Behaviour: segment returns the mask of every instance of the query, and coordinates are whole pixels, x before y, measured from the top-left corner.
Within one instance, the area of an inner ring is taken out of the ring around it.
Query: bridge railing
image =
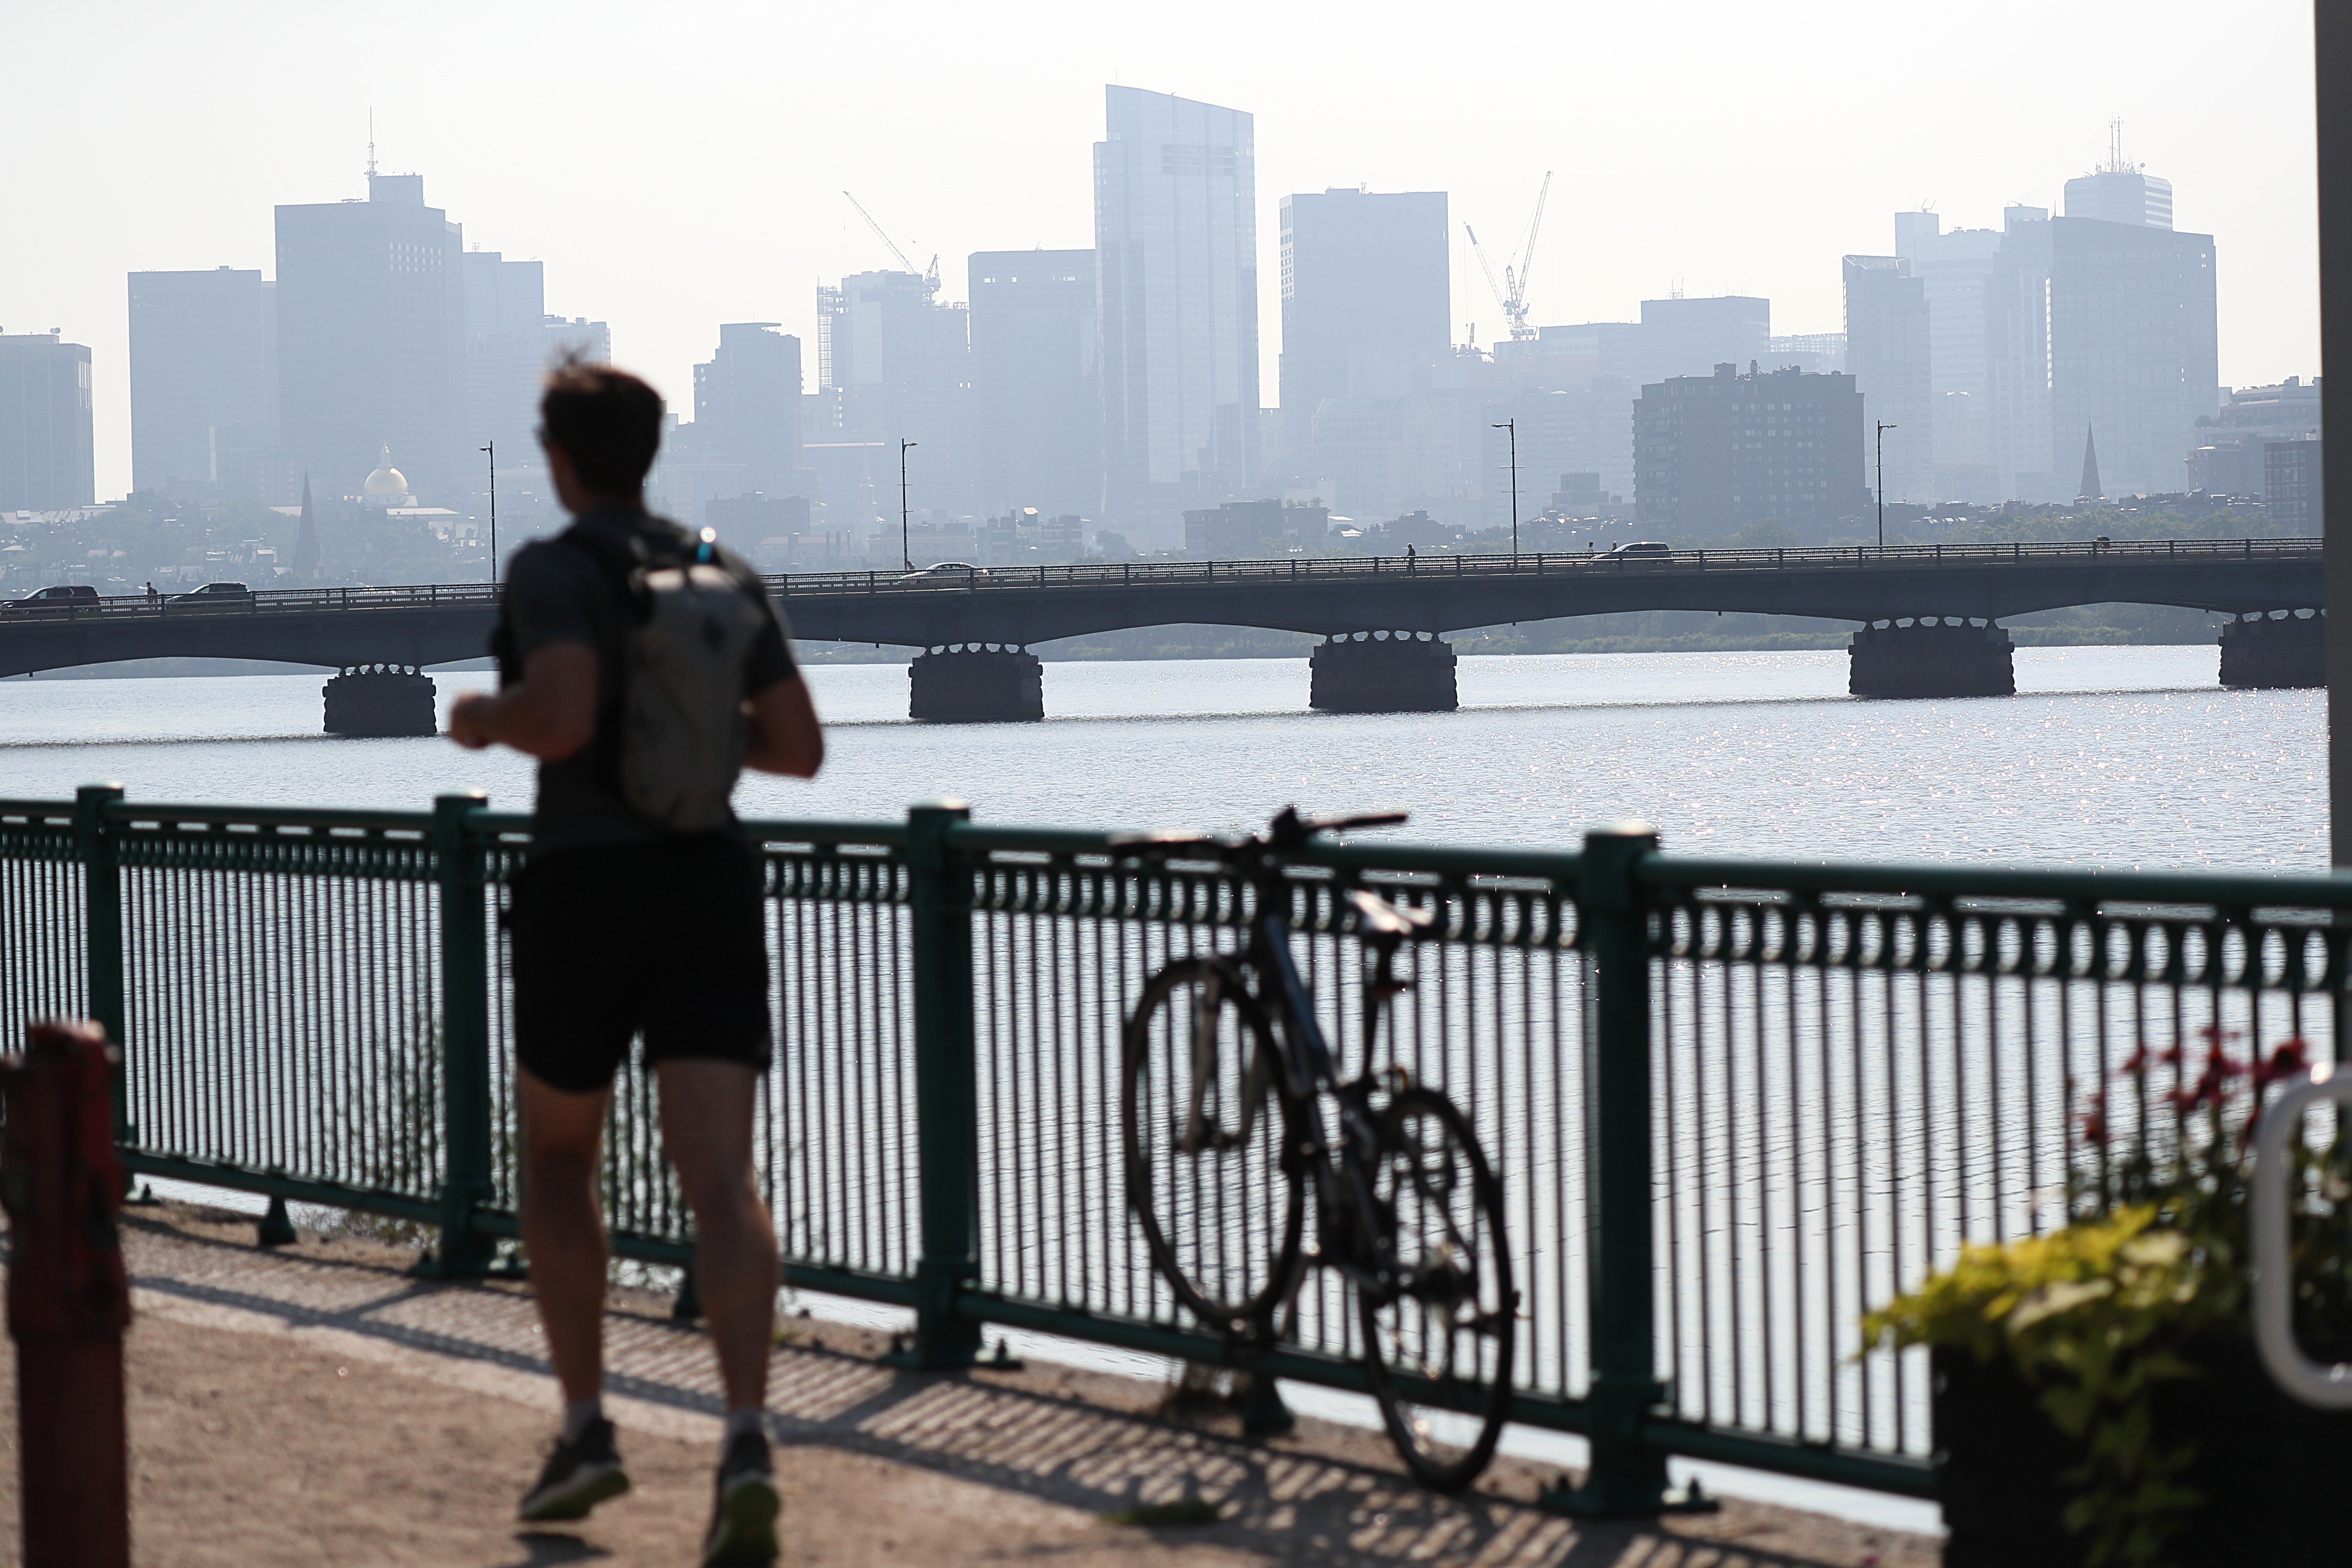
[[[1665,551],[1654,553],[1591,552],[1463,552],[1413,556],[1292,556],[1261,559],[1105,563],[803,574],[768,579],[778,593],[790,596],[1195,585],[1205,584],[1262,585],[1373,579],[1404,582],[1578,574],[1854,569],[1981,569],[2000,564],[2208,563],[2218,560],[2317,559],[2317,540],[2182,540],[1981,544],[1951,544]]]
[[[2335,1061],[2352,882],[2302,877],[1780,864],[1663,856],[1640,838],[1601,834],[1576,854],[1348,842],[1316,846],[1292,869],[1289,919],[1318,1009],[1349,1071],[1362,1068],[1361,962],[1344,891],[1365,885],[1437,917],[1400,962],[1412,981],[1391,1057],[1465,1105],[1504,1177],[1526,1313],[1516,1418],[1573,1432],[1594,1420],[1596,1388],[1658,1385],[1637,1426],[1652,1448],[1923,1496],[1932,1492],[1926,1363],[1862,1344],[1861,1316],[1975,1241],[2062,1225],[2108,1159],[2176,1128],[2164,1089],[2292,1038]],[[952,1360],[993,1322],[1198,1360],[1223,1352],[1167,1298],[1125,1210],[1117,1138],[1120,1025],[1150,972],[1171,956],[1238,946],[1252,895],[1215,864],[1139,865],[1105,833],[986,826],[931,807],[897,822],[750,824],[764,876],[780,1068],[761,1080],[756,1152],[793,1285],[913,1308],[919,1353]],[[530,821],[450,796],[427,814],[144,805],[94,789],[69,802],[0,802],[0,991],[12,1024],[49,1012],[89,1012],[125,1046],[121,1140],[132,1170],[387,1217],[436,1235],[439,1269],[478,1271],[518,1228],[503,910],[529,843]],[[652,1085],[631,1070],[614,1100],[604,1187],[621,1255],[673,1265],[689,1258],[687,1219],[656,1143]],[[1276,1372],[1339,1387],[1361,1386],[1337,1287],[1311,1277]],[[2072,1113],[2126,1063],[2163,1063],[2143,1095],[2110,1098],[2092,1142]]]
[[[495,609],[500,589],[488,583],[267,589],[227,595],[122,595],[84,599],[47,601],[0,600],[0,629],[14,626],[46,626],[58,621],[209,618],[226,616],[306,614],[336,611],[448,609]]]
[[[2206,563],[2318,559],[2322,542],[2315,538],[1945,544],[1675,551],[1641,554],[1601,552],[1445,553],[1419,556],[1294,556],[1263,559],[1129,562],[775,574],[765,579],[777,595],[791,597],[1198,585],[1205,583],[1241,585],[1549,576],[1563,574],[1924,569],[1979,570],[2001,564]],[[273,589],[213,596],[134,595],[33,604],[21,600],[0,602],[0,628],[64,620],[302,614],[335,611],[493,610],[499,591],[487,582],[467,584]]]

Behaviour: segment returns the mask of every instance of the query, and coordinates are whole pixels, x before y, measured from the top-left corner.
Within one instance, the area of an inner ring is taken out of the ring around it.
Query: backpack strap
[[[709,542],[682,549],[660,548],[642,531],[633,531],[625,539],[574,522],[550,542],[568,548],[590,562],[611,591],[620,617],[612,669],[604,669],[604,650],[598,649],[600,689],[596,722],[592,742],[593,763],[599,784],[619,799],[622,795],[621,756],[627,684],[626,637],[631,627],[644,623],[653,608],[643,575],[648,571],[681,568],[704,561],[721,565],[750,593],[764,596],[764,585],[756,574],[717,552]],[[493,644],[504,670],[512,642],[502,616]],[[504,650],[496,647],[500,637],[508,638]]]
[[[624,541],[574,522],[551,542],[587,560],[606,585],[616,611],[616,636],[610,649],[598,648],[599,690],[595,722],[591,742],[593,766],[598,784],[617,798],[621,795],[621,754],[628,677],[626,639],[630,627],[644,621],[648,611],[641,573],[650,563],[643,542],[633,536]]]

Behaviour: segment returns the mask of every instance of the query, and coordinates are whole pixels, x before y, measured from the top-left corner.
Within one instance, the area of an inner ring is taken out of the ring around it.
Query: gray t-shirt
[[[502,595],[514,665],[506,679],[518,679],[530,651],[551,643],[584,644],[596,653],[599,671],[599,726],[618,709],[623,676],[623,604],[612,574],[583,549],[543,539],[522,547],[510,563]],[[604,775],[597,739],[569,758],[539,763],[533,852],[656,842],[668,835],[628,806]],[[572,526],[625,543],[635,534],[646,534],[667,553],[682,553],[693,548],[693,536],[676,523],[637,509],[607,506],[584,512]],[[747,698],[798,673],[782,617],[768,595],[761,595],[769,624],[754,640],[747,658],[743,689]],[[740,573],[750,571],[740,560],[722,549],[720,562]]]

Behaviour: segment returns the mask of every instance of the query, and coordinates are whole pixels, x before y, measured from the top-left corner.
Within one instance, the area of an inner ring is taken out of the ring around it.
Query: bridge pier
[[[1854,633],[1850,647],[1850,694],[1857,697],[1920,698],[2011,695],[2016,691],[2010,632],[1989,620],[1975,624],[1963,617],[1923,616],[1900,618],[1864,626]]]
[[[1310,656],[1310,708],[1335,712],[1402,712],[1453,711],[1458,707],[1455,674],[1456,656],[1447,644],[1429,634],[1385,633],[1335,636],[1316,646]]]
[[[366,665],[346,668],[324,685],[324,731],[331,734],[367,738],[427,736],[436,733],[436,687],[415,666]]]
[[[2273,612],[2238,617],[2223,626],[2220,637],[2220,681],[2226,689],[2267,689],[2323,688],[2326,685],[2325,664],[2326,618],[2323,611],[2304,617],[2292,613]]]
[[[1006,644],[973,644],[929,647],[910,661],[909,716],[911,720],[945,722],[1032,721],[1043,720],[1042,662],[1025,648]]]

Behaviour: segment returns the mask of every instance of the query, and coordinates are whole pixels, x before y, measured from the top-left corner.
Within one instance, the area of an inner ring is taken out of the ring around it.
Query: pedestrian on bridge
[[[756,574],[704,531],[699,537],[646,510],[642,484],[658,447],[663,401],[646,382],[609,366],[570,362],[549,377],[540,434],[556,492],[575,521],[563,534],[518,551],[505,575],[497,652],[500,691],[463,697],[451,710],[450,735],[469,749],[501,742],[539,759],[534,837],[509,912],[522,1149],[522,1230],[540,1314],[565,1405],[551,1456],[520,1507],[525,1521],[576,1519],[630,1488],[602,1401],[602,1331],[610,1255],[596,1193],[614,1078],[636,1036],[658,1086],[663,1142],[695,1219],[693,1279],[708,1317],[728,1405],[710,1525],[702,1551],[706,1564],[772,1562],[780,1505],[763,1415],[779,1253],[751,1158],[754,1103],[771,1057],[768,968],[760,868],[729,804],[740,768],[813,778],[824,759],[823,733],[780,616]]]

